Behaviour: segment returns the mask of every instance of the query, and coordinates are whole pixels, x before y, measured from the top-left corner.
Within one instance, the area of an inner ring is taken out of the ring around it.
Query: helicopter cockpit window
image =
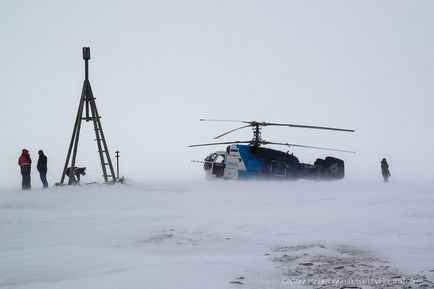
[[[225,161],[225,155],[223,154],[219,154],[215,159],[213,163],[212,172],[212,174],[216,176],[218,178],[220,178],[224,176],[225,166],[226,166]]]
[[[223,155],[218,155],[215,159],[214,163],[224,163],[225,159]]]
[[[218,154],[213,153],[215,154],[212,154],[205,158],[205,161],[210,162],[212,162],[216,159],[217,155]]]
[[[212,168],[212,164],[217,156],[217,153],[216,155],[215,153],[210,155],[205,158],[204,169],[206,170],[210,170]]]

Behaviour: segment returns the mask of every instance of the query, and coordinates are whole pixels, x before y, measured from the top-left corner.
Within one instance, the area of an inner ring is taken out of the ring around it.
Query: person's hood
[[[28,156],[29,155],[29,151],[27,149],[23,149],[22,152],[23,155]]]

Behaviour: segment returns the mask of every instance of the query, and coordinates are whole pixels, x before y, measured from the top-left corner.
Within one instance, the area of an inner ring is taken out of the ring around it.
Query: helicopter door
[[[271,175],[274,176],[281,177],[285,177],[286,175],[286,164],[285,162],[277,161],[273,161],[275,160],[271,161],[270,172]]]
[[[225,156],[223,155],[218,155],[215,159],[213,163],[212,174],[216,176],[218,178],[220,178],[224,176],[224,171],[226,166],[225,161]]]
[[[226,155],[224,177],[226,179],[238,179],[238,171],[241,170],[247,170],[242,162],[242,159],[237,148],[234,145],[233,148],[230,148],[230,152]]]

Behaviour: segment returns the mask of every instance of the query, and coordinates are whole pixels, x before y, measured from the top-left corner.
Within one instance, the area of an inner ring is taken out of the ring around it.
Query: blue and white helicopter
[[[228,134],[245,128],[252,127],[253,131],[253,139],[249,141],[237,141],[210,143],[190,145],[189,147],[195,147],[217,145],[228,145],[224,151],[217,151],[210,154],[201,162],[208,178],[239,179],[255,179],[259,178],[284,179],[319,179],[335,180],[344,178],[345,174],[344,161],[334,157],[328,156],[323,159],[319,158],[312,164],[301,163],[297,157],[289,153],[269,148],[261,147],[264,145],[281,145],[291,147],[297,147],[318,149],[350,153],[355,153],[351,151],[335,149],[286,143],[272,142],[261,139],[261,131],[264,126],[277,126],[301,128],[328,130],[347,132],[354,132],[354,130],[328,127],[304,125],[250,121],[212,119],[200,119],[200,121],[219,121],[244,123],[245,125],[231,130],[220,135],[213,139],[217,139]]]

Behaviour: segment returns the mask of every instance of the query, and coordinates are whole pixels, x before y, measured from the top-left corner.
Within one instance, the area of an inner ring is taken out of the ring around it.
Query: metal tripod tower
[[[85,61],[85,79],[83,85],[81,97],[73,131],[64,168],[61,179],[60,184],[64,183],[65,174],[68,167],[74,168],[75,165],[81,127],[81,123],[84,119],[87,122],[91,121],[93,122],[97,145],[104,179],[106,183],[116,183],[116,178],[101,124],[100,118],[96,105],[89,80],[88,66],[88,62],[90,58],[90,47],[83,47],[83,58]],[[73,168],[70,172],[68,184],[71,185],[73,178]],[[107,166],[109,167],[111,176],[107,174]],[[85,115],[83,118],[83,110],[85,110]],[[112,178],[111,182],[108,178]],[[72,154],[72,160],[71,157],[71,152]]]

